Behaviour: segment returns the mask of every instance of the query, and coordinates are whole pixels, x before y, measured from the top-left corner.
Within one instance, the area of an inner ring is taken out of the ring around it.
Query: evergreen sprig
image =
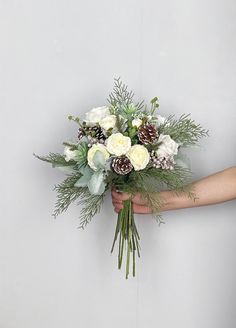
[[[128,86],[122,82],[120,77],[114,79],[114,83],[113,90],[109,95],[107,99],[108,103],[114,108],[124,107],[124,106],[128,107],[129,105],[133,103],[134,93],[132,90],[128,91]],[[137,110],[142,110],[144,101],[136,102],[135,106]]]
[[[79,228],[80,228],[84,229],[91,220],[100,210],[105,196],[105,192],[101,195],[91,195],[87,187],[80,196],[80,201],[79,199],[78,205],[79,205],[83,206],[80,212],[80,224]]]
[[[65,160],[65,156],[58,153],[54,153],[50,152],[48,155],[44,156],[40,156],[34,153],[33,154],[35,157],[41,160],[52,164],[53,167],[60,166],[72,166],[76,164],[76,162],[72,161],[73,160],[67,161]]]
[[[149,167],[143,170],[137,171],[132,171],[129,175],[125,176],[119,176],[114,172],[110,171],[107,177],[106,181],[110,188],[114,187],[118,190],[131,194],[131,197],[138,191],[143,198],[148,201],[148,205],[153,211],[153,213],[158,222],[161,223],[162,219],[160,212],[160,210],[163,204],[162,200],[159,195],[159,192],[164,189],[169,189],[178,195],[184,192],[188,197],[193,198],[195,197],[194,193],[191,187],[191,172],[189,169],[176,165],[174,170],[165,170]]]
[[[200,138],[208,136],[208,130],[203,129],[200,124],[196,124],[195,121],[190,118],[190,114],[182,114],[179,119],[175,119],[173,115],[169,116],[164,124],[162,124],[159,128],[159,133],[170,135],[172,139],[173,139],[181,145],[186,147],[187,146],[195,145],[199,140]]]
[[[57,195],[57,199],[54,210],[53,215],[55,218],[60,214],[66,211],[70,205],[72,203],[81,196],[84,192],[85,188],[81,188],[74,186],[74,185],[81,176],[81,175],[82,174],[78,173],[68,177],[62,182],[55,186],[54,189],[56,191]]]
[[[142,192],[157,192],[167,187],[173,190],[179,190],[184,187],[182,186],[190,183],[191,176],[191,172],[186,168],[176,165],[174,170],[164,170],[156,168],[147,168],[143,170],[137,171],[133,171],[128,175],[124,177],[118,175],[114,172],[110,170],[106,181],[111,188],[112,185],[121,191],[130,193],[139,191]]]
[[[105,193],[101,195],[91,195],[87,187],[76,187],[75,184],[82,174],[77,173],[68,177],[62,182],[55,186],[54,189],[57,193],[57,198],[54,211],[52,215],[56,218],[60,214],[66,211],[71,204],[77,200],[78,200],[78,205],[82,205],[82,208],[80,212],[80,224],[79,228],[84,228],[90,222],[94,215],[100,211],[103,200],[105,196]]]

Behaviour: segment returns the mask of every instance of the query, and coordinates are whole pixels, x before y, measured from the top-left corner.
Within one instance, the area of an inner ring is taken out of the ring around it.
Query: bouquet
[[[134,101],[134,93],[118,77],[114,82],[113,90],[107,99],[107,105],[94,108],[87,112],[83,120],[76,116],[67,117],[78,125],[78,134],[76,140],[64,142],[64,154],[51,153],[47,156],[39,156],[34,154],[37,158],[63,170],[67,175],[66,179],[55,187],[57,198],[53,215],[55,216],[67,210],[70,204],[76,200],[81,207],[80,218],[80,227],[84,228],[100,210],[106,192],[112,188],[130,194],[130,199],[124,201],[123,207],[118,216],[111,252],[113,252],[116,241],[118,241],[118,268],[121,268],[125,252],[126,254],[126,279],[130,271],[130,265],[132,261],[132,273],[135,277],[135,266],[136,256],[140,257],[140,237],[135,222],[132,204],[132,197],[136,192],[140,193],[152,210],[154,216],[159,223],[163,222],[160,212],[162,201],[159,195],[160,190],[167,188],[177,193],[187,193],[189,197],[194,197],[190,182],[191,172],[183,163],[181,152],[181,148],[195,145],[201,137],[205,136],[209,133],[190,118],[189,114],[176,119],[173,115],[166,118],[156,113],[159,106],[157,97],[153,98],[148,105]]]

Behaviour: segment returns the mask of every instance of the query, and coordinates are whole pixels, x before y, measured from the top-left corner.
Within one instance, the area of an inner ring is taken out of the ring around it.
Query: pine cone
[[[152,164],[153,167],[158,168],[164,169],[167,170],[173,170],[174,168],[174,164],[175,164],[174,160],[172,156],[157,156],[154,150],[152,150],[150,154],[150,160]]]
[[[125,175],[131,172],[133,168],[133,167],[128,157],[124,156],[119,156],[114,158],[111,165],[113,169],[116,173],[121,175]]]
[[[103,132],[102,133],[102,129],[98,126],[94,126],[92,127],[88,127],[88,134],[92,137],[97,139],[98,140],[105,140],[106,138]]]
[[[78,139],[80,140],[85,134],[85,132],[83,128],[79,128],[78,131]]]
[[[104,142],[106,138],[102,130],[99,126],[93,126],[91,127],[85,126],[78,129],[78,135],[79,141],[83,136],[87,136],[90,144],[99,143],[104,143]]]
[[[156,126],[150,123],[148,123],[141,127],[140,128],[138,134],[139,141],[143,144],[151,144],[155,142],[158,136],[158,132]]]

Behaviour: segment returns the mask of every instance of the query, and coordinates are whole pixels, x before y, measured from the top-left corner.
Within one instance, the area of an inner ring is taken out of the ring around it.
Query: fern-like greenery
[[[70,176],[65,179],[62,183],[60,183],[54,187],[54,189],[57,193],[57,200],[55,206],[54,213],[53,211],[53,216],[56,217],[60,214],[66,211],[71,203],[72,203],[77,199],[83,194],[85,188],[79,188],[74,186],[74,185],[78,180],[81,176],[82,175],[78,173]]]
[[[84,229],[91,220],[96,214],[100,212],[102,204],[104,200],[105,195],[105,191],[102,195],[91,195],[87,187],[86,190],[84,190],[83,194],[80,195],[80,199],[78,203],[78,205],[79,205],[83,206],[80,212],[80,224],[79,228],[80,228]]]
[[[65,159],[65,156],[58,153],[54,153],[50,152],[49,155],[44,156],[40,156],[34,153],[33,154],[35,157],[41,160],[52,164],[53,167],[60,166],[72,166],[76,164],[77,163],[71,160],[67,162]]]
[[[162,218],[160,212],[163,203],[159,195],[159,192],[164,189],[169,189],[178,195],[184,193],[188,195],[188,197],[192,198],[196,197],[191,187],[191,172],[189,169],[176,165],[174,170],[165,170],[154,168],[147,167],[146,169],[138,171],[132,171],[129,175],[125,176],[120,176],[111,171],[110,171],[106,181],[110,187],[114,187],[118,190],[132,194],[131,197],[138,191],[144,199],[146,199],[149,205],[153,212],[154,216],[160,224],[162,222]]]
[[[195,145],[199,140],[199,139],[203,137],[208,136],[208,130],[203,129],[200,124],[196,124],[190,117],[190,114],[183,114],[185,115],[181,115],[179,119],[175,119],[173,115],[168,118],[165,123],[160,126],[159,129],[159,133],[170,135],[172,139],[173,139],[181,145],[185,147],[188,146]]]
[[[61,183],[55,186],[54,190],[55,189],[57,193],[57,199],[54,210],[53,215],[56,218],[60,214],[66,211],[73,202],[78,201],[78,204],[83,206],[80,212],[80,224],[79,228],[84,228],[90,222],[94,215],[100,211],[101,207],[105,194],[99,195],[91,195],[87,187],[76,187],[75,184],[82,175],[78,173],[68,177]]]
[[[141,192],[157,192],[165,188],[173,190],[179,191],[183,190],[183,186],[190,183],[191,176],[191,172],[186,168],[176,165],[174,170],[164,170],[151,167],[138,171],[132,171],[129,175],[125,176],[120,176],[115,173],[110,171],[106,181],[110,186],[114,186],[118,189],[122,191],[132,193],[138,190]]]
[[[107,99],[108,103],[114,108],[117,108],[126,106],[126,107],[133,103],[134,93],[131,89],[131,91],[128,90],[128,86],[121,81],[120,77],[114,79],[114,85],[113,90],[109,95]],[[135,104],[135,106],[137,110],[141,110],[143,107],[143,101]]]

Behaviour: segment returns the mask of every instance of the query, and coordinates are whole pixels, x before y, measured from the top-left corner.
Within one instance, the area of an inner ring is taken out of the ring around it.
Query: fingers
[[[152,211],[148,206],[144,206],[132,203],[134,213],[139,214],[148,214],[152,213]],[[122,208],[123,208],[123,204],[120,202],[115,202],[113,203],[114,207],[114,211],[117,213],[119,213]]]
[[[114,189],[113,188],[111,192],[113,207],[114,205],[114,211],[118,214],[123,207],[123,201],[130,199],[132,200],[132,204],[134,213],[141,214],[147,214],[152,213],[152,211],[147,205],[145,200],[140,193],[137,193],[133,196],[130,195],[132,194],[118,192]]]
[[[125,200],[132,198],[132,202],[136,204],[142,205],[146,205],[146,201],[143,198],[140,193],[136,193],[135,195],[131,197],[131,194],[127,193],[120,193],[112,189],[111,194],[112,198],[112,202],[118,202],[122,203]]]
[[[127,193],[122,193],[118,192],[113,189],[112,190],[111,192],[112,198],[113,199],[116,201],[122,202],[123,201],[131,198],[131,194]]]
[[[146,206],[147,204],[146,205],[146,200],[142,197],[140,193],[136,193],[132,198],[132,202],[135,204],[139,205],[143,205]]]

